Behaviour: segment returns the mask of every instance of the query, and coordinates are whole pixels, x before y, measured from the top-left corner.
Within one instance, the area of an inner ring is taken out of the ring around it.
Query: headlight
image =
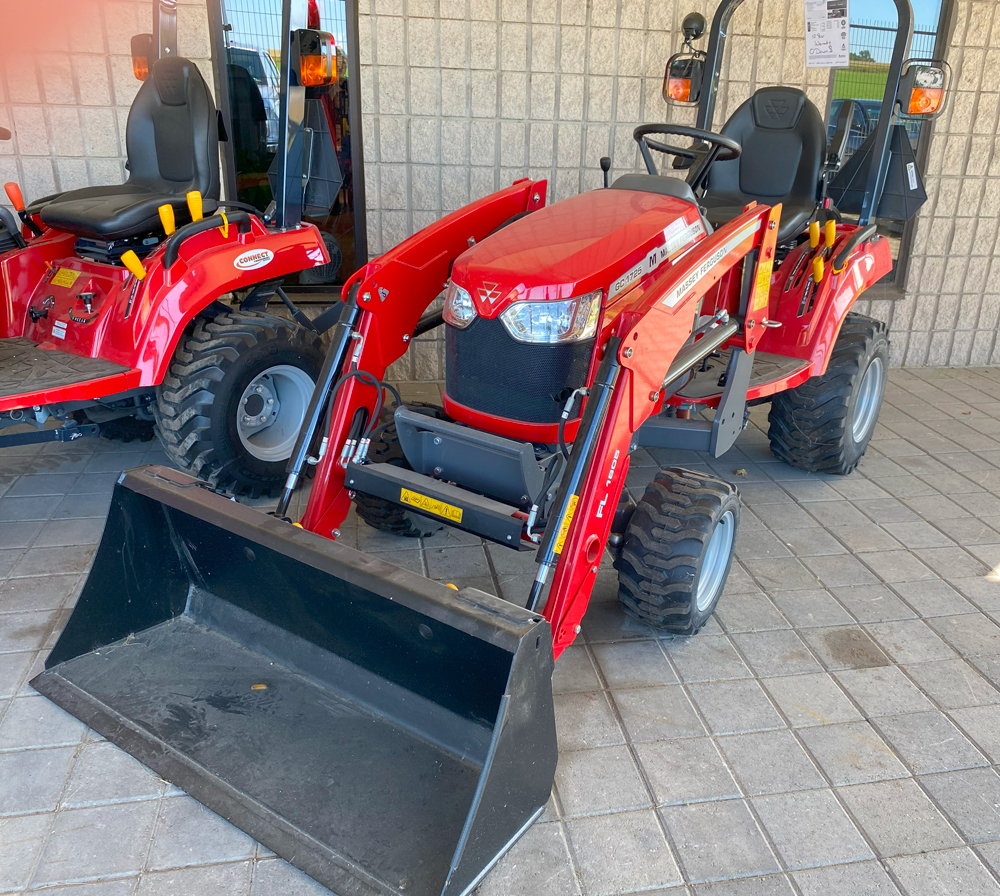
[[[563,301],[521,302],[515,303],[501,314],[500,318],[509,334],[516,340],[523,343],[539,343],[548,344],[574,342],[593,337],[596,332],[601,303],[602,292],[598,290],[587,295]]]
[[[474,304],[470,295],[466,290],[453,283],[449,282],[443,309],[443,318],[448,324],[461,329],[466,328],[477,316]]]

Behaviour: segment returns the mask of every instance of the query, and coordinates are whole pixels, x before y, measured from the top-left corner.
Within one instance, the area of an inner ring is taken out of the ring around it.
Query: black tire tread
[[[826,374],[811,378],[797,387],[774,395],[769,414],[769,436],[771,451],[780,459],[804,471],[847,475],[855,468],[864,452],[853,458],[848,453],[847,427],[851,396],[862,362],[876,342],[883,339],[888,343],[886,325],[882,322],[850,311],[846,317],[832,351]]]
[[[210,435],[210,419],[206,412],[215,400],[215,389],[231,366],[245,350],[272,340],[284,340],[322,351],[322,339],[287,320],[260,312],[234,310],[211,319],[197,319],[192,329],[180,341],[163,382],[156,389],[157,401],[152,405],[156,424],[156,433],[170,459],[180,468],[219,487],[252,498],[272,495],[281,489],[281,482],[251,484],[237,479],[228,471],[236,459],[220,457]]]
[[[713,531],[715,522],[735,500],[738,521],[738,490],[730,483],[710,475],[677,468],[661,471],[647,487],[630,520],[621,551],[614,563],[619,579],[619,600],[628,614],[650,625],[682,635],[692,635],[703,626],[708,617],[699,620],[694,612],[694,585],[702,552]]]

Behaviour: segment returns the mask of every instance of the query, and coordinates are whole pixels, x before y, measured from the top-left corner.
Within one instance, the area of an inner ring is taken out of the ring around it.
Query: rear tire
[[[713,476],[675,468],[660,471],[646,490],[630,519],[621,551],[614,563],[619,575],[619,599],[626,613],[652,626],[680,635],[693,635],[709,620],[720,598],[731,566],[740,513],[740,498],[735,486]]]
[[[413,538],[430,536],[444,529],[443,525],[417,513],[406,510],[399,505],[374,496],[357,493],[354,500],[359,518],[373,528],[395,535]],[[369,461],[380,463],[388,463],[410,469],[398,439],[392,412],[385,409],[380,419],[380,424],[385,426],[378,438],[372,442],[368,454]],[[442,408],[431,404],[414,403],[407,404],[407,408],[441,419],[445,416]]]
[[[234,311],[206,320],[200,320],[178,346],[166,377],[156,390],[157,400],[154,406],[157,433],[170,459],[182,469],[236,494],[254,497],[273,495],[285,482],[285,464],[291,452],[324,357],[320,337],[286,320],[263,313]]]
[[[811,378],[796,388],[774,395],[769,416],[769,437],[772,452],[779,458],[800,469],[812,472],[848,474],[855,468],[864,454],[874,431],[881,405],[888,372],[889,342],[885,323],[858,314],[848,313],[833,349],[827,370],[823,376]]]

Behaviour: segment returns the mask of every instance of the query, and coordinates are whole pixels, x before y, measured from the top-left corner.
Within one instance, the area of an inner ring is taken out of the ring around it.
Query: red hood
[[[650,193],[612,189],[603,189],[577,195],[532,213],[512,223],[463,253],[453,265],[452,280],[469,291],[481,316],[492,319],[516,300],[564,300],[600,289],[613,298],[624,293],[648,273],[704,236],[697,208],[682,200]]]

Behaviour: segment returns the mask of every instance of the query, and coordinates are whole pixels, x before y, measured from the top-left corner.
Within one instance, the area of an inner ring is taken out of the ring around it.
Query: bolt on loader
[[[885,326],[850,311],[856,297],[891,269],[890,246],[870,221],[904,158],[889,149],[895,120],[940,66],[905,61],[911,16],[908,0],[895,0],[901,18],[879,125],[862,159],[843,162],[846,123],[829,146],[821,115],[801,90],[777,87],[758,89],[717,133],[710,126],[728,22],[740,0],[723,0],[714,18],[707,55],[690,48],[706,27],[699,15],[685,21],[686,49],[668,62],[665,93],[699,104],[699,125],[647,124],[634,133],[647,172],[612,178],[604,160],[605,187],[546,205],[546,182],[523,179],[444,217],[363,267],[344,286],[339,317],[302,421],[277,509],[269,514],[238,504],[205,482],[160,466],[132,469],[119,478],[98,555],[74,611],[33,687],[341,896],[453,896],[468,893],[540,814],[551,790],[558,751],[550,679],[554,661],[577,638],[605,550],[613,553],[624,611],[665,632],[692,636],[708,619],[723,592],[741,515],[738,490],[718,477],[678,467],[659,471],[636,505],[624,488],[633,452],[644,446],[724,454],[746,425],[748,402],[771,399],[771,443],[776,455],[804,469],[847,474],[858,464],[875,427],[889,363]],[[428,537],[446,525],[536,557],[537,574],[519,602],[422,577],[343,545],[337,536],[352,503],[368,525],[403,536]],[[406,405],[383,377],[416,337],[439,325],[445,328],[446,376],[443,406]],[[164,249],[206,290],[234,255],[281,244],[288,267],[322,259],[309,231],[271,228],[248,214],[245,243],[209,266],[174,236]],[[294,523],[286,513],[308,465],[316,468],[304,516]],[[291,43],[304,0],[287,0],[284,29]],[[148,278],[173,283],[173,265],[151,257]],[[661,173],[653,152],[677,160],[684,179]],[[842,219],[856,204],[857,224]]]

